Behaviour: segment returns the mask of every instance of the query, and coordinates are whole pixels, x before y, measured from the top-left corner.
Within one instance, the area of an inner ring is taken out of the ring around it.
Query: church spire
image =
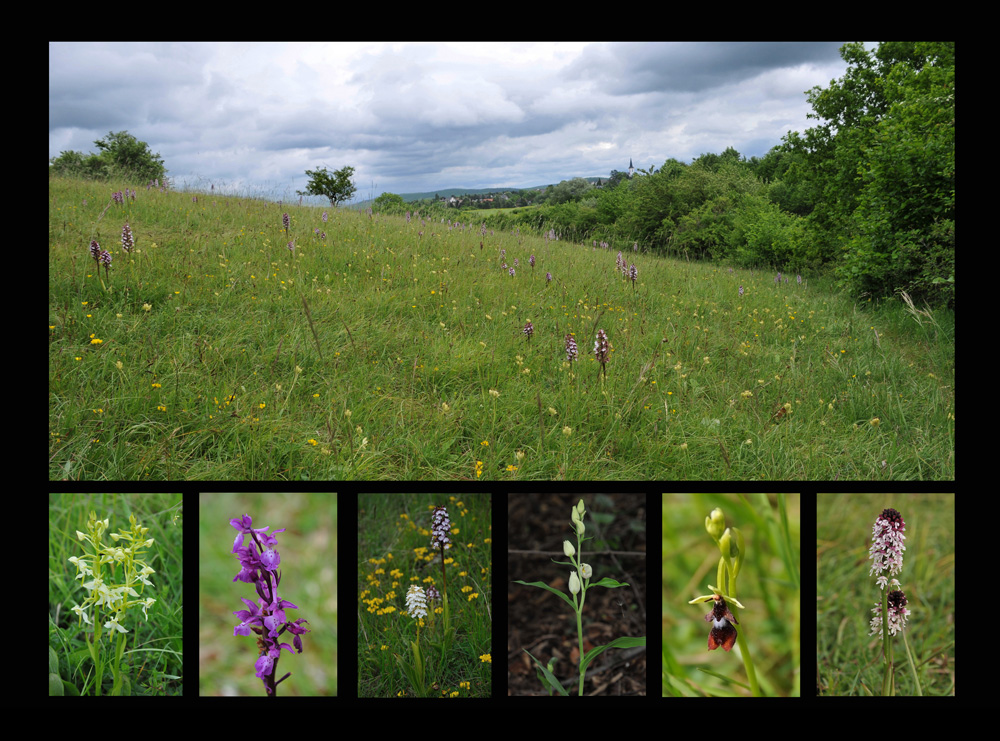
[[[634,169],[633,164],[631,159],[630,157],[630,162],[628,170],[628,173],[630,178],[632,177],[634,173]]]

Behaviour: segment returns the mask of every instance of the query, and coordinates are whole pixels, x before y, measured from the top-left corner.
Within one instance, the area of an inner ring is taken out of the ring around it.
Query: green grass
[[[906,537],[902,571],[897,576],[911,612],[905,630],[892,639],[896,695],[917,695],[917,687],[903,636],[909,649],[922,695],[955,695],[955,494],[819,494],[817,504],[817,696],[868,696],[881,694],[883,673],[881,636],[869,636],[872,610],[882,595],[870,573],[869,551],[873,523],[884,508],[896,508],[903,516]]]
[[[441,602],[428,601],[429,616],[421,622],[420,648],[427,662],[425,681],[433,697],[489,697],[491,693],[491,662],[480,657],[491,654],[492,618],[490,611],[492,589],[490,496],[473,494],[461,497],[427,494],[400,495],[359,494],[358,617],[358,697],[393,697],[414,696],[414,691],[398,663],[397,657],[412,663],[411,642],[417,639],[417,622],[406,614],[405,594],[411,584],[442,589],[443,578],[440,559],[433,563],[434,552],[429,552],[431,512],[436,504],[446,506],[451,521],[454,546],[445,553],[451,623],[456,631],[451,651],[443,655],[429,646],[440,641],[444,626]]]
[[[130,530],[129,516],[133,514],[155,544],[146,550],[144,560],[156,573],[150,577],[153,587],[143,587],[142,597],[157,599],[144,616],[140,607],[131,608],[122,624],[129,630],[120,668],[128,676],[131,695],[154,696],[181,695],[183,675],[183,605],[182,540],[183,518],[180,494],[49,494],[49,644],[58,658],[60,676],[81,694],[95,695],[94,663],[87,657],[86,630],[93,640],[94,607],[87,610],[91,625],[84,624],[70,608],[84,603],[87,592],[76,578],[79,570],[68,558],[84,556],[84,549],[75,532],[84,531],[92,509],[100,520],[109,519],[109,527],[103,539],[105,545],[114,544],[110,534]],[[109,664],[112,647],[106,629],[102,638],[105,667],[101,695],[109,695],[112,685],[112,673]]]
[[[499,480],[692,479],[954,479],[954,315],[855,305],[818,280],[775,284],[774,275],[626,253],[639,272],[634,286],[615,272],[615,252],[517,234],[481,234],[479,228],[345,211],[300,207],[246,199],[139,190],[135,202],[109,206],[110,185],[50,178],[50,479],[374,479]],[[613,349],[604,375],[591,350],[597,328],[606,330]],[[109,278],[89,256],[91,238],[114,254]],[[138,244],[131,256],[120,249],[121,229],[128,219]],[[566,363],[565,335],[575,335],[581,359]],[[514,278],[500,268],[500,250],[519,262]],[[529,319],[535,328],[530,342],[521,331]],[[292,217],[289,234],[281,226],[284,211]]]

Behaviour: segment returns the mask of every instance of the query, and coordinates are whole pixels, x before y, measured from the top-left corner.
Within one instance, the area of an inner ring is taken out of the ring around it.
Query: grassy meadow
[[[135,199],[112,204],[109,184],[50,178],[49,253],[49,470],[51,479],[256,479],[617,480],[954,479],[954,315],[898,306],[880,309],[856,304],[817,280],[775,282],[775,274],[631,253],[631,243],[604,249],[520,234],[482,233],[478,224],[461,225],[326,209],[250,199],[138,189]],[[611,341],[604,368],[592,353],[599,328]],[[110,269],[101,268],[90,254],[91,239],[113,255]],[[639,271],[633,284],[616,269],[616,254]],[[122,227],[128,221],[136,242],[131,254],[122,250]],[[566,362],[567,334],[578,344],[579,360]]]

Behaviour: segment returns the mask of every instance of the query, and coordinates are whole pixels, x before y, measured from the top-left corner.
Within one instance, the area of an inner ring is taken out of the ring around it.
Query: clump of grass
[[[471,226],[274,203],[245,198],[139,190],[124,206],[136,247],[129,253],[115,249],[107,281],[87,251],[93,239],[106,246],[120,242],[123,219],[100,218],[111,194],[99,183],[54,179],[50,181],[50,477],[138,479],[480,479],[945,479],[954,478],[954,346],[950,314],[917,324],[905,311],[871,312],[848,301],[821,280],[775,283],[773,275],[634,254],[635,278],[620,279],[611,250],[517,234],[486,234]],[[613,340],[605,354],[567,359],[568,336],[587,342],[600,331]],[[290,251],[284,213],[295,228],[295,249]],[[509,273],[516,258],[532,270]],[[548,279],[532,280],[534,266]]]

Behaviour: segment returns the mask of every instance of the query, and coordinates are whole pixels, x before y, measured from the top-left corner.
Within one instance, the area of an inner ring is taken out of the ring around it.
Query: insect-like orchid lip
[[[737,630],[723,618],[724,627],[713,627],[708,638],[708,646],[709,650],[714,650],[721,646],[724,650],[728,652],[732,649],[737,637]]]
[[[724,598],[719,595],[714,595],[714,606],[712,611],[705,616],[705,620],[713,623],[708,640],[708,650],[714,650],[721,646],[727,652],[731,650],[737,637],[737,631],[733,624],[738,624]]]

